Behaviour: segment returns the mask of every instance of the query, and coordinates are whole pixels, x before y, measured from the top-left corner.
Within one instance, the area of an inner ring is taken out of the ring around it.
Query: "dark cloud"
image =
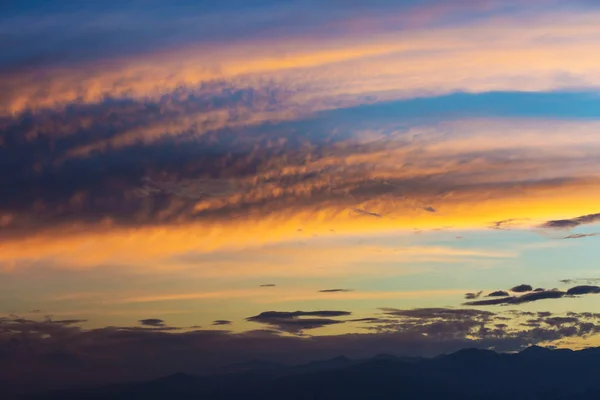
[[[531,291],[533,290],[532,285],[522,284],[509,289],[513,292],[517,293],[521,293]]]
[[[354,208],[353,211],[360,215],[378,217],[376,218],[381,218],[382,216],[381,214],[362,209]]]
[[[518,297],[515,297],[512,303],[515,304],[520,304],[530,302],[547,299],[557,299],[563,297],[565,294],[565,292],[554,290],[546,290],[548,291],[528,293]]]
[[[164,321],[160,319],[151,318],[149,319],[144,319],[137,321],[142,325],[156,327],[161,327],[165,326],[165,322]]]
[[[550,317],[553,314],[550,312],[538,312],[537,315],[540,318]]]
[[[260,316],[265,317],[287,317],[294,318],[311,316],[318,317],[337,317],[351,315],[351,312],[343,311],[336,311],[324,310],[322,311],[299,311],[289,312],[269,311],[263,312],[256,317]],[[249,318],[255,318],[254,316]]]
[[[260,287],[276,287],[276,285],[274,284],[261,284]]]
[[[482,295],[483,291],[478,291],[480,292],[472,293],[466,293],[464,297],[469,300],[476,299],[480,297]]]
[[[558,281],[564,284],[571,284],[580,283],[590,285],[600,283],[600,278],[580,278],[576,279],[565,279]]]
[[[317,292],[324,293],[328,293],[345,292],[350,292],[354,290],[352,289],[323,289],[325,290],[320,290]]]
[[[512,302],[515,298],[516,297],[510,296],[512,297],[501,298],[497,298],[482,300],[472,301],[463,303],[464,305],[475,306],[484,306],[493,305],[508,304]]]
[[[600,235],[600,233],[591,233],[589,234],[574,234],[561,238],[564,239],[577,239],[589,237],[592,237]]]
[[[567,295],[580,295],[591,294],[600,293],[600,286],[588,285],[579,285],[581,286],[576,286],[571,288],[566,291]]]
[[[216,320],[211,324],[214,326],[231,325],[232,323],[232,321],[226,320]]]
[[[54,324],[69,325],[80,324],[88,321],[84,319],[67,319],[65,320],[49,320],[47,321]]]
[[[115,226],[136,226],[190,222],[211,219],[243,217],[255,210],[257,216],[288,210],[296,211],[326,205],[349,209],[357,216],[383,217],[383,212],[356,207],[360,203],[403,196],[425,201],[445,193],[461,191],[465,196],[479,193],[481,189],[503,191],[513,183],[473,183],[467,170],[422,176],[422,171],[431,161],[415,156],[407,156],[405,169],[413,168],[416,174],[379,180],[363,172],[373,164],[348,165],[343,161],[354,154],[376,154],[394,147],[401,149],[411,145],[401,141],[393,143],[389,140],[364,144],[353,132],[385,120],[408,118],[420,112],[420,117],[434,117],[440,113],[425,110],[454,109],[457,101],[469,109],[495,109],[499,101],[510,105],[513,96],[520,97],[519,104],[545,104],[549,95],[526,94],[452,95],[429,99],[411,100],[334,110],[292,121],[240,124],[238,113],[259,114],[285,99],[287,92],[266,86],[239,88],[223,82],[214,82],[196,92],[171,93],[157,100],[140,101],[111,99],[95,104],[74,104],[63,110],[45,110],[0,120],[0,170],[13,172],[0,176],[0,212],[3,216],[1,235],[25,235],[34,231],[81,226],[109,221]],[[224,126],[186,123],[179,130],[169,127],[209,112],[230,115]],[[578,179],[519,181],[525,189],[578,181]],[[583,100],[562,95],[555,100],[568,107]],[[324,159],[340,159],[339,163],[323,165]],[[197,209],[199,199],[207,208]],[[487,157],[492,154],[478,154],[476,158]],[[297,197],[300,189],[306,196]],[[157,132],[148,138],[148,131]]]
[[[555,290],[545,290],[547,291],[535,292],[527,293],[520,296],[513,296],[493,299],[473,301],[464,303],[464,305],[477,306],[495,305],[508,304],[520,304],[532,302],[541,300],[550,299],[557,299],[565,296],[567,294],[561,291]]]
[[[510,296],[508,292],[500,290],[498,291],[494,291],[486,295],[486,297],[505,297]]]
[[[430,206],[427,207],[424,207],[423,210],[428,212],[435,213],[438,211],[434,208]]]
[[[415,318],[418,319],[460,319],[478,317],[489,317],[495,314],[491,312],[471,309],[433,308],[420,308],[404,310],[389,308],[384,308],[383,310],[386,315],[401,317]]]
[[[509,219],[493,222],[490,228],[493,229],[501,230],[505,229],[509,229],[514,225],[519,222],[527,221],[529,219],[514,218],[513,219]]]
[[[180,327],[162,326],[142,326],[144,327],[134,326],[130,327],[126,326],[109,326],[109,328],[119,331],[130,332],[154,332],[152,331],[158,332],[179,331],[185,328]]]
[[[579,322],[579,318],[573,317],[550,317],[542,319],[543,322],[549,325],[556,326],[560,326],[566,324],[574,324]]]
[[[313,329],[335,324],[344,323],[345,321],[331,319],[330,318],[351,315],[351,312],[341,311],[332,311],[326,310],[324,311],[303,311],[287,312],[269,311],[263,312],[258,315],[246,318],[248,321],[257,322],[272,326],[282,331],[293,333],[300,333],[304,330],[309,329]],[[306,318],[308,317],[319,317],[317,318]]]
[[[257,40],[263,38],[318,35],[326,39],[331,35],[330,26],[345,26],[349,16],[360,15],[370,19],[379,19],[388,15],[404,15],[403,20],[397,19],[396,24],[404,30],[427,26],[433,22],[430,18],[417,23],[418,18],[410,17],[415,12],[420,16],[432,6],[426,3],[419,8],[414,1],[391,3],[386,1],[370,2],[368,6],[360,1],[344,4],[333,2],[320,5],[321,12],[311,12],[312,3],[297,4],[267,0],[254,1],[251,6],[235,2],[222,5],[217,2],[182,1],[176,5],[157,1],[147,0],[142,2],[132,1],[114,3],[94,2],[75,3],[52,2],[3,2],[1,23],[10,40],[5,43],[5,50],[1,58],[3,68],[12,71],[27,70],[46,65],[54,67],[74,63],[93,63],[100,60],[136,55],[184,46],[207,46],[240,39]],[[471,1],[465,4],[458,3],[435,17],[435,21],[445,22],[458,15],[478,16],[482,9],[477,3]],[[503,11],[497,7],[493,7],[498,13]],[[45,17],[40,20],[41,12]]]
[[[374,317],[364,317],[366,318],[362,318],[347,320],[347,322],[359,322],[376,323],[389,322],[393,320]]]
[[[542,225],[543,228],[558,229],[569,229],[574,228],[578,226],[586,224],[590,224],[600,222],[600,213],[592,214],[586,215],[571,219],[557,220],[548,221]],[[572,236],[577,236],[576,234]]]

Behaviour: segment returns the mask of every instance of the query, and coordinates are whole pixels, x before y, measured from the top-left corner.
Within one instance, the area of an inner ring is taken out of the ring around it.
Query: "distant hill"
[[[542,399],[546,400],[571,399],[600,399],[600,347],[578,351],[566,350],[552,350],[539,347],[531,347],[519,353],[503,354],[485,350],[467,349],[429,359],[408,358],[380,355],[370,359],[354,360],[343,357],[296,366],[286,366],[258,360],[233,366],[229,370],[236,371],[207,376],[198,376],[181,373],[146,382],[127,383],[96,388],[63,391],[23,397],[21,399],[53,400],[88,399],[102,400],[141,399],[209,399],[219,400],[242,399],[403,399],[459,399],[463,400],[488,399]]]

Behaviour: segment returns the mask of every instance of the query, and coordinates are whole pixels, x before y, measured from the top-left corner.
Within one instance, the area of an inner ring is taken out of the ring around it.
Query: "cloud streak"
[[[86,103],[97,102],[107,98],[155,99],[173,93],[204,94],[204,86],[224,82],[230,90],[258,86],[263,82],[274,81],[279,83],[278,92],[289,93],[288,105],[296,105],[297,110],[327,109],[339,103],[354,104],[368,96],[387,99],[416,95],[421,92],[482,91],[504,89],[546,90],[579,85],[583,82],[593,85],[599,82],[591,61],[581,61],[574,66],[572,60],[588,60],[581,54],[588,54],[593,45],[590,40],[597,32],[595,7],[584,12],[575,9],[556,11],[542,8],[540,15],[532,21],[526,10],[515,9],[498,21],[491,18],[476,18],[457,24],[408,30],[395,22],[382,29],[372,29],[373,23],[390,14],[381,9],[364,28],[347,19],[335,34],[320,34],[318,27],[327,28],[322,20],[313,35],[285,34],[223,42],[188,44],[170,51],[148,51],[130,58],[122,57],[106,58],[100,61],[50,67],[12,74],[2,81],[4,114],[17,113],[27,108],[49,107],[82,101]],[[473,59],[468,71],[460,61],[464,59]],[[528,16],[528,29],[505,29],[509,27],[521,27]],[[405,9],[402,19],[416,21]],[[552,42],[540,40],[551,35],[557,39]],[[468,34],[474,30],[482,33],[476,37]],[[561,24],[554,23],[558,14]],[[36,79],[42,73],[45,80]],[[473,9],[460,7],[465,12]]]
[[[246,321],[262,323],[282,331],[297,334],[308,329],[313,329],[336,324],[344,323],[345,321],[332,319],[332,317],[338,317],[351,315],[351,312],[341,311],[326,311],[301,311],[289,312],[267,311],[261,313],[255,316],[248,317]]]

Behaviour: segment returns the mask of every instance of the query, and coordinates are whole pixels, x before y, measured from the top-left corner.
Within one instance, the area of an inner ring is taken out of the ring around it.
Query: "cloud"
[[[350,312],[342,311],[301,311],[289,312],[267,311],[245,319],[249,321],[262,323],[274,327],[279,330],[291,333],[301,333],[303,330],[319,328],[329,325],[344,323],[345,321],[330,319],[333,317],[347,316],[352,314]],[[320,317],[318,318],[304,318],[306,317]]]
[[[544,319],[543,318],[543,322],[550,325],[556,326],[560,326],[566,324],[571,324],[579,322],[579,319],[575,317],[549,317]]]
[[[274,284],[261,284],[260,287],[276,287],[276,285]]]
[[[487,318],[495,315],[492,312],[469,309],[437,308],[420,308],[401,310],[402,309],[384,308],[383,310],[386,315],[401,317],[421,319],[429,320],[430,319],[458,319],[481,318]]]
[[[500,290],[498,291],[494,291],[488,294],[486,297],[506,297],[510,296],[508,292]]]
[[[64,325],[71,325],[80,324],[88,321],[89,320],[83,319],[71,319],[59,320],[55,320],[49,319],[48,322],[50,323]]]
[[[584,283],[590,285],[600,282],[600,278],[578,278],[576,279],[565,279],[558,281],[565,284],[567,284]]]
[[[576,286],[571,288],[567,290],[566,294],[569,295],[582,295],[596,293],[600,293],[600,286],[586,285],[579,285],[581,286]]]
[[[511,296],[512,297],[502,298],[497,298],[482,300],[472,301],[463,303],[464,305],[475,306],[486,306],[493,305],[508,304],[512,303],[513,300],[514,302],[515,297]]]
[[[576,150],[585,145],[590,152],[600,151],[591,138],[598,125],[590,121],[554,122],[551,141],[547,136],[550,121],[514,120],[449,120],[426,124],[419,120],[438,119],[453,112],[456,101],[475,117],[497,103],[531,103],[532,113],[549,102],[580,104],[583,109],[593,108],[585,95],[527,94],[454,95],[335,110],[299,120],[209,131],[205,134],[162,135],[154,142],[138,142],[122,148],[111,147],[84,158],[64,160],[65,154],[81,146],[126,134],[135,128],[145,132],[161,118],[181,118],[192,108],[235,107],[240,98],[259,96],[247,90],[203,100],[186,99],[174,106],[166,100],[151,104],[126,101],[74,108],[72,113],[52,112],[33,114],[29,120],[12,119],[2,134],[5,145],[0,148],[1,168],[16,171],[0,179],[2,186],[20,185],[22,190],[8,193],[1,207],[2,235],[21,238],[37,233],[54,243],[54,239],[95,241],[92,236],[124,236],[133,238],[166,227],[195,231],[210,238],[200,245],[209,248],[256,243],[299,236],[297,225],[307,223],[313,231],[347,233],[352,229],[372,230],[437,226],[478,227],[488,224],[490,215],[505,214],[548,218],[552,205],[541,211],[535,208],[541,195],[576,209],[590,208],[594,182],[590,181],[589,161]],[[422,215],[421,209],[434,202],[445,210],[432,221]],[[545,139],[541,157],[533,159],[527,146]],[[568,174],[551,162],[558,157],[571,166]],[[506,132],[512,139],[497,143],[493,132]],[[4,259],[10,254],[35,254],[25,249],[6,249]],[[456,218],[463,204],[472,205],[467,216]],[[420,110],[442,110],[420,117],[410,117]],[[35,243],[37,258],[50,245]],[[415,120],[407,127],[400,124],[404,115]],[[361,216],[375,220],[368,227],[360,222]],[[572,131],[578,131],[576,143],[568,143]],[[28,140],[18,140],[29,132],[38,132]],[[544,176],[525,172],[539,169],[546,171]],[[223,228],[233,234],[212,235]],[[48,139],[55,144],[51,151],[44,144]],[[565,157],[564,145],[574,150]],[[65,245],[65,249],[77,249],[79,245]],[[61,133],[69,129],[80,134]],[[74,250],[56,252],[67,255]],[[345,135],[332,134],[341,129]]]
[[[127,326],[109,326],[109,328],[119,331],[126,332],[160,332],[179,331],[185,328],[180,327],[176,327],[164,326],[143,326],[142,327],[136,326],[131,327]]]
[[[464,299],[476,299],[480,297],[482,295],[483,291],[478,291],[480,292],[472,293],[466,293],[464,297],[466,298]]]
[[[214,326],[231,325],[232,323],[232,321],[226,320],[216,320],[211,324]]]
[[[558,281],[565,284],[571,284],[576,282],[578,280],[570,279],[565,279]]]
[[[563,237],[562,239],[579,239],[589,237],[594,237],[600,235],[600,233],[596,233],[584,234],[578,233],[580,234],[574,234]]]
[[[249,318],[277,318],[281,317],[286,318],[293,318],[310,316],[323,317],[333,317],[346,316],[351,314],[350,312],[342,311],[332,311],[326,310],[324,311],[300,311],[288,312],[268,311],[264,312],[259,315]]]
[[[542,226],[543,228],[556,229],[571,229],[581,225],[590,224],[600,222],[600,212],[595,214],[590,214],[570,219],[554,220],[545,222]],[[573,236],[579,236],[577,235],[570,235]],[[576,237],[570,237],[573,238],[578,238]]]
[[[364,317],[366,318],[362,318],[347,320],[347,322],[357,322],[376,323],[381,323],[392,322],[392,320],[383,318],[373,317]]]
[[[527,293],[520,296],[514,296],[485,300],[473,301],[464,303],[464,305],[479,306],[493,305],[510,304],[522,304],[541,300],[550,299],[556,299],[564,297],[566,293],[561,291],[555,290],[545,290],[547,291],[535,292]]]
[[[90,37],[73,31],[72,41],[80,44],[68,54],[53,58],[44,53],[45,63],[12,69],[0,83],[3,89],[1,114],[8,115],[77,103],[89,104],[108,99],[152,100],[172,96],[176,100],[187,95],[202,96],[216,82],[226,82],[235,89],[257,86],[266,82],[278,82],[275,93],[289,93],[287,104],[310,109],[322,109],[346,103],[353,104],[369,98],[386,99],[441,92],[499,90],[549,90],[596,84],[598,78],[593,65],[582,56],[594,49],[589,41],[596,32],[597,8],[584,11],[537,7],[539,14],[532,19],[529,6],[512,7],[509,14],[504,7],[492,7],[504,17],[477,10],[471,6],[444,6],[440,8],[461,9],[460,19],[454,14],[422,12],[423,7],[390,6],[395,12],[362,11],[358,22],[334,6],[330,14],[339,16],[333,30],[332,21],[307,16],[296,21],[284,15],[298,15],[297,11],[280,11],[265,15],[274,32],[256,35],[244,31],[256,25],[247,23],[239,13],[226,13],[212,19],[206,14],[184,15],[186,30],[169,18],[150,18],[158,29],[140,35],[156,39],[159,31],[161,44],[141,50],[140,40],[128,39],[117,26],[99,22],[113,39],[111,47],[122,48],[113,55],[97,56],[95,62],[78,59],[78,54],[90,53]],[[445,21],[453,14],[456,23],[437,26],[429,24],[414,26],[425,15],[436,16],[432,19]],[[226,33],[215,21],[240,21]],[[26,39],[20,49],[39,50],[39,42],[34,46]],[[203,32],[191,34],[189,40],[174,39],[183,32]],[[479,38],[469,34],[475,30],[486,33]],[[141,22],[144,18],[146,11],[134,14]],[[514,32],[525,24],[529,27],[518,35]],[[221,32],[227,40],[215,38],[215,32]],[[476,60],[466,67],[464,59]],[[512,59],[529,60],[525,65]],[[549,36],[556,37],[553,41],[542,40]],[[13,25],[26,26],[23,20]],[[43,34],[38,41],[49,40]],[[60,31],[68,30],[63,22]],[[166,29],[171,23],[178,28]],[[560,24],[552,23],[561,16]]]
[[[538,311],[537,316],[541,318],[549,317],[553,314],[551,312],[547,312],[547,311],[545,312],[539,312]]]
[[[547,299],[557,299],[563,297],[566,293],[556,290],[546,290],[548,291],[528,293],[521,296],[515,298],[513,302],[514,304],[518,304]]]
[[[499,221],[493,222],[491,226],[492,229],[502,230],[505,229],[509,229],[514,226],[518,226],[522,223],[527,221],[529,219],[522,219],[510,218],[512,219],[507,219]]]
[[[366,216],[370,216],[380,218],[383,216],[381,214],[365,210],[361,209],[353,208],[355,209],[351,210],[360,215]]]
[[[532,286],[527,284],[522,284],[509,289],[513,292],[519,293],[528,292],[533,290]]]
[[[323,289],[325,290],[320,290],[317,292],[322,293],[333,293],[346,292],[350,292],[354,290],[352,289]]]
[[[150,319],[143,319],[138,321],[141,325],[148,326],[157,327],[161,327],[165,326],[165,322],[163,320],[159,319],[152,318]]]

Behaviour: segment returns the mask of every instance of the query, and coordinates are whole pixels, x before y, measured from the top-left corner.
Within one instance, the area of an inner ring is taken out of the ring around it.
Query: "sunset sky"
[[[19,365],[1,373],[5,379],[54,373],[51,378],[94,380],[101,366],[109,379],[119,355],[137,355],[122,368],[158,359],[165,371],[189,366],[192,356],[203,360],[198,370],[259,357],[295,362],[327,355],[374,355],[380,352],[430,356],[471,346],[511,352],[532,344],[577,348],[600,345],[600,21],[600,2],[590,0],[332,1],[235,0],[166,2],[155,0],[76,1],[10,0],[0,5],[0,324],[0,355]],[[139,376],[163,372],[142,365]]]

